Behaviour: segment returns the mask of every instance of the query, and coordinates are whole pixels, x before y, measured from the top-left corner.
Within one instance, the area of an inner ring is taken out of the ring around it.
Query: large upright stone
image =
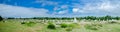
[[[72,22],[77,23],[78,22],[76,18],[74,16],[74,21]]]

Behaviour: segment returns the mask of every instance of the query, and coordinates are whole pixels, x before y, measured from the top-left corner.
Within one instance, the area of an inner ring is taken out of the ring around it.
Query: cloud
[[[108,2],[104,2],[106,3],[102,3],[99,8],[105,10],[113,9],[114,7]]]
[[[59,2],[52,1],[44,0],[38,0],[34,2],[39,3],[43,4],[42,5],[42,6],[49,5],[53,5],[54,6],[53,11],[54,9],[53,14],[61,14],[59,15],[64,14],[65,14],[69,11],[66,10],[69,8],[69,5],[64,5],[66,4],[62,5],[58,5],[61,3]]]
[[[68,13],[68,10],[62,10],[64,11],[59,11],[58,14],[64,14]]]
[[[43,5],[41,6],[50,5],[58,5],[58,2],[51,1],[45,0],[36,0],[35,3],[39,3]]]
[[[72,10],[74,14],[75,13],[77,13],[81,14],[79,13],[88,15],[90,14],[95,15],[115,15],[120,16],[120,12],[119,14],[120,10],[120,5],[119,0],[112,1],[108,0],[100,0],[99,2],[99,0],[85,1],[83,0],[83,1],[85,5],[83,6],[76,6],[78,7],[74,6]]]
[[[35,17],[46,16],[50,15],[46,12],[48,12],[48,10],[43,8],[30,8],[17,6],[8,5],[4,4],[0,4],[1,9],[0,10],[0,15],[4,17]]]
[[[89,15],[99,15],[97,16],[104,15],[113,15],[120,16],[120,12],[119,14],[120,10],[120,0],[67,0],[69,1],[61,0],[57,1],[53,0],[36,0],[35,3],[29,4],[32,5],[33,5],[33,7],[35,6],[33,4],[41,4],[40,7],[36,8],[24,7],[19,6],[15,6],[3,4],[0,4],[1,9],[0,10],[0,15],[7,17],[32,17],[36,16],[34,17],[39,16],[49,16],[50,17],[55,16],[59,17],[60,14],[62,18],[62,16],[67,16],[68,15],[72,17],[72,16],[76,16],[79,15],[77,16],[81,15],[79,16],[86,15],[84,16]],[[47,11],[50,10],[51,10],[52,11]],[[42,7],[43,6],[45,7]],[[50,6],[50,9],[49,8]],[[47,9],[44,9],[45,8]],[[51,13],[48,13],[49,12]]]
[[[72,9],[74,13],[78,12],[79,10],[79,8],[74,8]]]
[[[56,11],[61,9],[62,8],[56,7],[54,7],[53,10]]]
[[[69,5],[61,5],[61,7],[59,8],[65,9],[69,7]]]
[[[59,14],[60,15],[67,14],[69,9],[69,5],[58,5],[60,6],[56,6],[53,8],[54,12],[53,10],[54,13],[52,14]]]
[[[69,9],[69,5],[58,5],[60,6],[56,6],[52,9],[56,11],[57,10],[62,10]]]

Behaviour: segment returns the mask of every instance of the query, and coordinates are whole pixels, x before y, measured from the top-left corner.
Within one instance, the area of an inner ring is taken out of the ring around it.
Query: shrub
[[[70,27],[65,30],[67,31],[72,31],[73,28],[70,28]]]
[[[52,29],[56,29],[56,28],[54,24],[49,24],[47,27],[47,28]]]
[[[96,30],[98,29],[94,26],[90,25],[86,25],[85,28],[87,29]]]
[[[26,24],[26,22],[22,22],[21,24]]]
[[[115,21],[112,21],[110,22],[107,23],[113,24],[118,22]]]
[[[62,23],[61,26],[63,28],[69,27],[73,28],[77,27],[78,24],[77,23],[73,23],[69,24]]]
[[[48,20],[48,24],[53,24],[53,22],[49,22]]]
[[[64,28],[68,27],[68,24],[63,23],[62,22],[61,27]]]
[[[97,30],[101,28],[103,26],[100,24],[94,24],[90,25],[85,25],[85,27],[86,29]]]
[[[72,27],[73,28],[77,27],[78,24],[76,23],[71,23],[73,24],[69,24],[68,27]]]
[[[33,22],[27,22],[29,23],[25,22],[20,23],[23,24],[24,24],[28,26],[33,26],[37,23]]]
[[[37,23],[33,22],[29,22],[28,24],[27,22],[27,26],[33,26]]]

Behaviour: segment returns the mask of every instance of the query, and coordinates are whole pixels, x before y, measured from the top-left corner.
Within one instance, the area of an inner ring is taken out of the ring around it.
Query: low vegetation
[[[55,24],[49,23],[47,27],[49,29],[56,29]]]
[[[33,22],[24,22],[20,23],[26,26],[29,26],[30,27],[35,25],[37,23]]]
[[[4,19],[5,22],[0,22],[0,32],[119,32],[120,30],[120,17],[112,17],[108,15],[107,16],[101,17],[88,16],[86,17],[76,17],[78,21],[79,22],[75,23],[67,20],[73,20],[73,18],[48,18],[44,17],[46,18],[42,17],[44,18],[38,18],[40,17],[36,18],[38,17],[34,18],[12,18]],[[3,19],[0,15],[0,21],[4,20]]]
[[[72,23],[72,22],[63,22],[57,25],[55,22],[49,22],[49,23],[47,22],[46,23],[39,23],[39,22],[37,23],[35,19],[34,20],[24,20],[24,22],[20,22],[21,21],[21,19],[16,19],[15,21],[14,19],[8,19],[8,20],[5,20],[6,22],[0,22],[0,32],[80,32],[81,31],[81,32],[119,32],[120,31],[119,29],[120,29],[119,27],[120,27],[120,24],[119,24],[120,23],[118,19],[117,22],[112,22],[112,21],[110,22],[109,20],[107,23],[102,23],[97,21],[97,22],[94,22],[94,21],[92,22],[91,20],[89,23],[86,22],[87,23],[81,24],[81,22],[78,22],[78,23]],[[32,21],[34,21],[33,23]],[[14,27],[15,29],[13,29]],[[23,21],[23,20],[22,20]]]
[[[86,25],[85,26],[86,29],[96,30],[101,29],[102,25],[103,24],[90,24],[92,25],[88,24]]]
[[[59,25],[62,27],[60,28],[65,28],[69,26],[67,25],[69,24],[63,23]]]

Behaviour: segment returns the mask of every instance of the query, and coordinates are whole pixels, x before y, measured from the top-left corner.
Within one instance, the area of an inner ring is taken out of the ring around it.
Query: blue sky
[[[90,16],[103,16],[107,15],[116,16],[120,16],[120,0],[0,0],[0,15],[3,17],[75,17]]]

